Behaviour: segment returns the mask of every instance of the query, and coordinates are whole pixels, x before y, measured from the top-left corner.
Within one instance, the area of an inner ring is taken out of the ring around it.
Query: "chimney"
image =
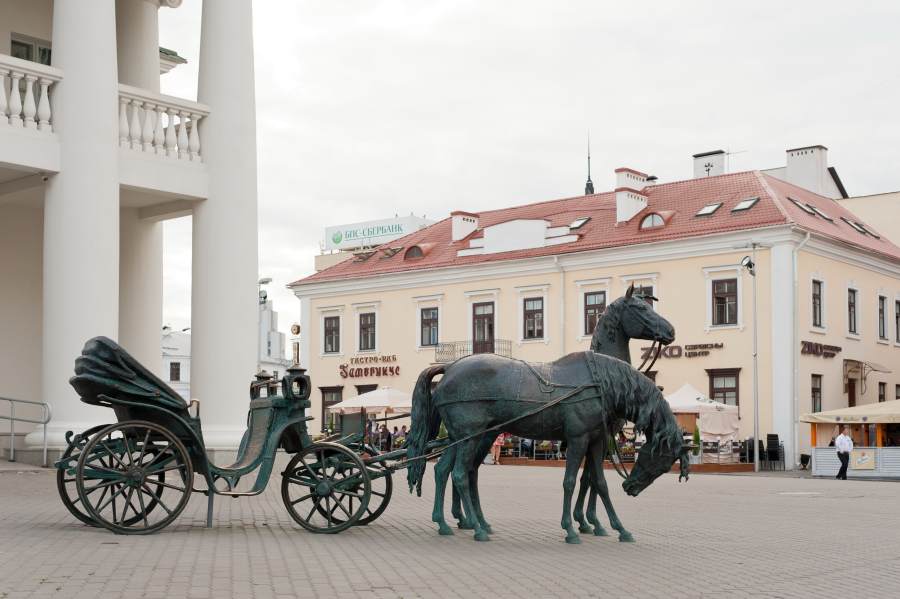
[[[810,146],[786,150],[785,180],[791,183],[820,195],[827,195],[826,178],[830,176],[828,172],[827,147],[820,145]]]
[[[478,214],[461,211],[455,211],[451,213],[452,221],[452,241],[454,242],[462,240],[473,232],[478,228]]]
[[[633,169],[623,167],[615,170],[616,178],[616,187],[615,191],[616,201],[616,222],[620,223],[628,221],[647,206],[647,196],[640,191],[648,184],[649,176]]]
[[[716,150],[693,155],[694,163],[694,173],[693,175],[694,179],[725,174],[725,163],[726,153],[722,150]]]

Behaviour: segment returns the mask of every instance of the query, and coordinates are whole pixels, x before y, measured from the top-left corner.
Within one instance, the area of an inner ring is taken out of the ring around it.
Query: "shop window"
[[[359,351],[373,351],[376,347],[376,313],[363,313],[359,315]]]
[[[324,353],[340,353],[340,316],[330,316],[324,318],[324,341],[323,345]]]
[[[713,320],[713,326],[737,325],[738,319],[737,278],[728,279],[714,280],[712,284]]]
[[[592,335],[599,319],[606,307],[606,291],[598,291],[596,292],[588,292],[584,294],[584,335]]]
[[[544,336],[544,302],[543,298],[526,298],[524,301],[524,318],[523,339],[542,339]]]
[[[420,344],[422,347],[431,346],[437,346],[439,337],[439,313],[437,307],[421,308],[420,317],[421,323]]]
[[[858,334],[857,321],[857,301],[858,291],[855,289],[848,289],[847,304],[848,332],[852,334]]]
[[[887,297],[878,295],[878,333],[879,339],[886,340],[888,339],[887,324]]]
[[[170,362],[170,373],[169,380],[172,382],[178,382],[181,380],[180,373],[180,366],[181,366],[180,362]]]
[[[709,397],[715,401],[735,406],[739,406],[739,376],[740,368],[731,368],[729,369],[707,369],[709,380]]]
[[[811,389],[812,411],[814,413],[822,411],[822,375],[818,374],[811,374]]]
[[[823,283],[819,280],[812,280],[812,325],[815,327],[822,328],[823,326],[822,297],[823,299]]]
[[[886,382],[878,382],[878,402],[886,402]]]
[[[337,414],[328,408],[342,401],[342,386],[334,387],[321,387],[320,390],[322,394],[321,421],[321,432],[327,432],[336,430],[337,420]]]

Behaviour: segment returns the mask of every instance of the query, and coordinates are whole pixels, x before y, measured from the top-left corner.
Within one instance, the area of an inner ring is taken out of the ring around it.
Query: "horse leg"
[[[572,526],[572,498],[577,480],[578,469],[584,458],[587,447],[587,438],[574,438],[569,440],[566,456],[566,468],[563,483],[564,495],[561,527],[567,532],[566,542],[572,544],[580,543],[579,535]]]
[[[450,448],[438,460],[434,468],[436,485],[432,521],[439,525],[439,535],[452,535],[453,531],[448,525],[444,517],[444,503],[446,487],[452,468],[455,455],[455,448]]]
[[[588,523],[585,519],[584,512],[584,502],[588,489],[592,489],[590,481],[590,473],[592,468],[590,463],[591,457],[589,453],[586,457],[579,485],[579,492],[575,504],[573,512],[573,517],[579,524],[579,532],[588,534],[593,532],[593,528]]]
[[[606,440],[602,439],[595,442],[592,447],[594,483],[596,487],[596,491],[599,495],[609,518],[611,527],[619,532],[619,542],[633,542],[634,540],[630,532],[626,530],[620,521],[613,507],[609,496],[608,489],[604,474],[603,461],[606,451]]]
[[[482,511],[478,486],[478,475],[479,469],[487,455],[490,453],[495,436],[484,438],[480,441],[470,475],[470,491],[472,498],[475,511],[475,516],[479,521],[481,525],[488,534],[492,534],[492,529],[485,519]]]
[[[456,456],[452,474],[453,484],[460,495],[465,513],[474,530],[474,537],[476,541],[488,541],[489,537],[476,516],[469,486],[469,477],[476,451],[476,442],[471,440],[457,446]]]

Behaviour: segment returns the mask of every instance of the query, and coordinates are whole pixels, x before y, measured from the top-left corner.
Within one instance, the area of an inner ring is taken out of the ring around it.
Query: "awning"
[[[373,391],[356,396],[340,402],[329,407],[330,410],[346,413],[358,412],[359,410],[364,409],[369,412],[379,412],[393,410],[401,410],[410,409],[412,401],[410,393],[387,387],[383,387]]]
[[[900,400],[892,400],[883,402],[861,405],[853,407],[808,414],[803,415],[800,420],[809,423],[838,424],[871,424],[900,423]]]

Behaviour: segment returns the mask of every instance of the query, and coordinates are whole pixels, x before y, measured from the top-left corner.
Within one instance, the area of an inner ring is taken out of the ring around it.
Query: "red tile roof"
[[[547,201],[478,213],[479,229],[461,241],[451,242],[451,218],[445,219],[390,243],[391,247],[434,244],[422,259],[404,260],[405,251],[385,258],[379,253],[364,261],[348,260],[296,281],[292,285],[425,269],[476,264],[592,250],[702,236],[711,234],[789,224],[880,254],[888,259],[900,261],[900,248],[883,237],[879,239],[859,232],[841,219],[860,220],[837,202],[757,171],[748,171],[644,187],[641,193],[648,196],[648,207],[627,222],[617,224],[615,194],[611,192]],[[520,219],[545,219],[553,226],[564,226],[581,217],[590,217],[589,221],[573,232],[579,236],[578,240],[560,245],[459,257],[457,251],[468,247],[471,239],[482,237],[485,227]],[[644,216],[653,212],[664,214],[666,226],[640,230],[639,225]],[[788,198],[814,206],[833,219],[833,223],[810,214],[792,203]],[[731,212],[740,201],[758,196],[759,200],[750,210]],[[711,215],[699,217],[694,215],[706,205],[720,202],[724,204]],[[878,231],[867,224],[869,231]]]

